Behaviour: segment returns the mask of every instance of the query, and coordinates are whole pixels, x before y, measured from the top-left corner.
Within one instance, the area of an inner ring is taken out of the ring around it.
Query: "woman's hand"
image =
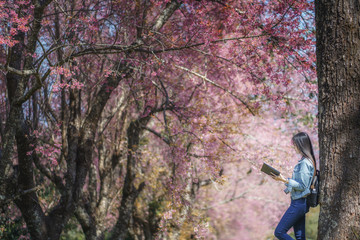
[[[283,182],[288,183],[288,180],[280,174],[278,176],[273,173],[270,174],[273,176],[271,176],[274,180],[278,181],[282,181]]]

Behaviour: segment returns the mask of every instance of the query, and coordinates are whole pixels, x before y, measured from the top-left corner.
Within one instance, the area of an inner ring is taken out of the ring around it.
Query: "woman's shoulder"
[[[314,168],[312,160],[308,158],[304,157],[305,158],[301,159],[300,164],[309,168],[309,169],[313,169]]]

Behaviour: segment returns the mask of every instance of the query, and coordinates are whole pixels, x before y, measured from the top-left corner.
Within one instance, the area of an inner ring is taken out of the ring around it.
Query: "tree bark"
[[[360,239],[360,130],[360,29],[359,25],[360,19],[360,2],[355,0],[343,1],[316,0],[317,58],[317,65],[319,96],[319,132],[321,184],[321,208],[320,213],[318,239],[336,239],[347,240]]]
[[[50,239],[59,239],[61,233],[66,223],[76,210],[79,202],[83,195],[82,190],[93,159],[93,152],[96,130],[98,126],[99,120],[103,110],[109,99],[112,92],[118,85],[122,79],[130,76],[131,72],[129,66],[125,63],[119,63],[114,68],[117,72],[116,76],[108,78],[106,83],[103,84],[96,96],[92,101],[93,105],[85,118],[84,123],[80,127],[80,111],[79,106],[80,96],[74,92],[70,90],[70,120],[68,129],[68,151],[66,183],[65,188],[66,193],[61,198],[57,206],[53,208],[48,215],[47,224]],[[79,216],[86,216],[86,211],[79,210],[76,214]],[[86,223],[85,218],[78,218],[82,224]]]
[[[128,150],[126,170],[126,174],[123,188],[123,192],[121,202],[119,209],[119,216],[117,222],[114,227],[112,233],[111,239],[117,239],[121,240],[126,239],[128,232],[129,228],[129,224],[133,213],[135,202],[138,196],[144,187],[145,185],[143,181],[138,188],[135,187],[134,182],[136,174],[136,164],[137,160],[136,153],[138,149],[140,141],[140,136],[143,130],[143,127],[150,121],[150,116],[148,116],[131,122],[127,130],[128,146]]]
[[[35,191],[28,191],[37,187],[34,178],[34,169],[31,156],[27,154],[31,149],[29,138],[29,124],[25,121],[22,102],[18,100],[23,98],[30,76],[21,76],[15,73],[8,72],[6,75],[6,81],[10,105],[10,112],[6,124],[5,138],[3,142],[4,153],[0,160],[1,177],[0,186],[0,193],[7,195],[9,188],[20,196],[14,200],[17,206],[18,206],[27,225],[29,232],[34,239],[46,239],[47,233],[44,215]],[[10,49],[11,56],[8,60],[7,64],[11,67],[17,70],[23,69],[28,70],[32,68],[33,62],[32,54],[35,53],[37,38],[41,28],[41,22],[43,15],[45,9],[51,0],[47,0],[42,2],[34,1],[35,8],[34,11],[34,20],[30,31],[26,38],[25,33],[19,33],[14,37],[18,42],[14,47]],[[11,163],[11,157],[14,150],[15,141],[18,158],[18,172],[17,179],[10,184],[8,180]]]

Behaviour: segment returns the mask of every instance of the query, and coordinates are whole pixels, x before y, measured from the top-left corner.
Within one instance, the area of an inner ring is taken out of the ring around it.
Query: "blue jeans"
[[[309,211],[309,207],[306,202],[306,198],[302,198],[295,200],[291,200],[291,204],[283,216],[275,230],[274,235],[280,240],[292,240],[294,239],[287,234],[287,233],[290,228],[293,226],[296,239],[297,240],[305,240],[305,214]]]

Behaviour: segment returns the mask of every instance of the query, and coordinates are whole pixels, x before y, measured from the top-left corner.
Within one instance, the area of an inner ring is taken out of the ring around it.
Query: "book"
[[[263,163],[261,170],[263,172],[271,176],[273,175],[270,173],[276,174],[274,175],[278,176],[280,175],[280,171],[277,170],[269,165],[265,163]]]

